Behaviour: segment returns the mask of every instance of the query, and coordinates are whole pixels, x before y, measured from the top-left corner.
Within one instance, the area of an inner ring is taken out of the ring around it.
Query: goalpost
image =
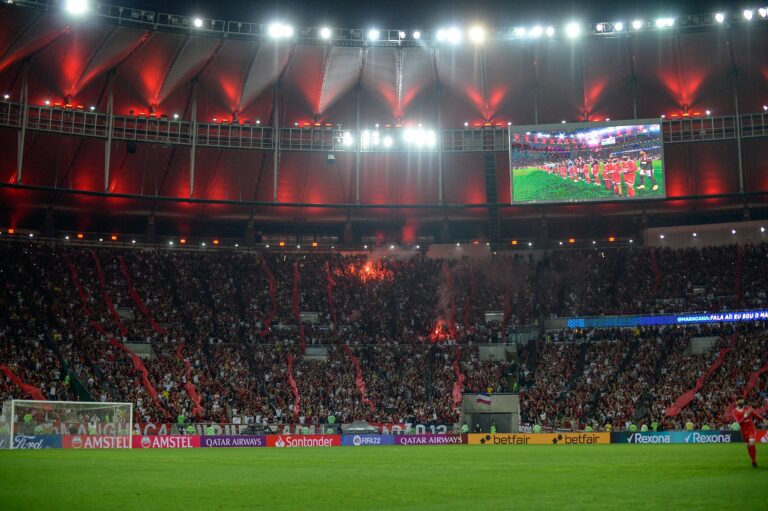
[[[65,401],[13,400],[8,400],[3,403],[0,415],[0,448],[13,449],[22,447],[27,442],[37,441],[41,437],[53,438],[74,435],[109,437],[128,437],[127,446],[131,445],[130,438],[133,431],[133,403],[112,403]]]

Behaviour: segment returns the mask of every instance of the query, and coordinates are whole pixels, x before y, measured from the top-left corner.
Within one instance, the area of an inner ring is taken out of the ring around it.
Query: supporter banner
[[[267,435],[267,447],[276,447],[280,448],[287,447],[332,447],[341,445],[341,439],[340,435]]]
[[[649,326],[679,324],[691,324],[741,322],[760,321],[768,320],[768,310],[748,310],[723,313],[689,313],[673,315],[622,316],[569,318],[566,323],[568,328],[591,328]]]
[[[88,435],[67,435],[62,437],[62,448],[82,449],[124,449],[131,448],[131,437],[127,436]]]
[[[467,435],[469,444],[474,445],[579,445],[608,444],[612,441],[609,433],[564,433],[544,433],[536,434],[520,433],[516,434],[512,433],[508,434],[471,434]]]
[[[13,449],[39,449],[62,448],[62,437],[57,435],[24,435],[14,434]],[[2,442],[5,442],[5,438],[3,438]],[[4,447],[1,443],[0,447]]]
[[[411,433],[416,434],[446,434],[454,431],[454,424],[430,424],[430,425],[411,423],[368,423],[369,425],[380,428],[380,433],[385,434],[407,434]]]
[[[741,441],[741,434],[737,431],[720,431],[716,430],[706,431],[697,431],[674,431],[652,432],[615,432],[610,434],[611,443],[626,444],[694,444],[717,443],[732,443]]]
[[[241,435],[239,436],[204,436],[200,437],[200,447],[266,447],[267,443],[266,436]]]
[[[425,434],[421,435],[398,435],[393,437],[395,445],[441,445],[464,444],[468,443],[464,435],[450,434]]]
[[[385,445],[394,445],[395,441],[392,435],[363,434],[359,435],[343,435],[341,438],[341,446],[362,446]]]
[[[136,436],[132,437],[132,442],[133,448],[197,448],[201,446],[200,436],[196,435],[155,435],[153,436]]]

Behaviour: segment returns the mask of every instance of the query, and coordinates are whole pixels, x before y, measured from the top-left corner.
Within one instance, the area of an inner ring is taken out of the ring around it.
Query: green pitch
[[[744,444],[727,445],[677,445],[535,446],[517,447],[455,446],[276,449],[257,448],[231,449],[83,451],[78,450],[0,451],[0,501],[3,510],[70,509],[84,510],[153,509],[225,510],[240,509],[295,510],[382,509],[445,510],[504,509],[589,510],[610,509],[649,510],[676,509],[749,510],[768,509],[768,450],[758,445],[759,469],[752,469]]]
[[[602,179],[603,167],[601,163],[600,175],[601,179],[599,188],[592,183],[578,182],[545,172],[535,168],[519,169],[513,171],[513,187],[514,201],[536,201],[565,202],[587,200],[622,200],[605,189]],[[649,178],[645,179],[645,189],[638,190],[637,186],[640,181],[639,171],[636,177],[635,185],[636,195],[632,200],[647,198],[665,198],[664,178],[661,160],[653,160],[654,174],[660,189],[652,191]],[[626,187],[622,182],[624,196],[626,200]]]

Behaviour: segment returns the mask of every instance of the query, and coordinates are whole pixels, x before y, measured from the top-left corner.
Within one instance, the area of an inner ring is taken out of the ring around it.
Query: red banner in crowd
[[[149,379],[148,371],[140,357],[113,338],[110,338],[109,341],[114,347],[130,356],[135,370],[140,374],[143,385],[145,389],[152,399],[157,408],[162,411],[165,416],[170,416],[161,404],[156,390]]]
[[[459,346],[457,354],[453,364],[454,373],[456,377],[456,381],[454,382],[452,394],[453,400],[453,406],[454,410],[461,404],[464,385],[465,377],[460,368],[461,353],[461,349]]]
[[[91,254],[96,266],[99,283],[104,301],[112,317],[114,322],[122,336],[126,336],[128,332],[127,328],[123,324],[106,289],[106,281],[104,273],[99,260],[94,250],[91,250]]]
[[[294,418],[298,418],[299,414],[300,406],[300,401],[301,401],[298,389],[297,384],[293,376],[293,356],[291,353],[287,353],[288,376],[288,380],[293,392],[294,397],[294,401],[293,412]]]
[[[375,411],[375,405],[367,397],[366,385],[363,378],[361,366],[358,358],[353,354],[351,349],[346,343],[342,347],[345,352],[352,363],[356,370],[356,386],[361,396],[361,401]]]
[[[268,277],[268,291],[271,303],[271,307],[264,321],[264,326],[262,331],[260,334],[263,338],[269,334],[272,321],[273,321],[277,311],[276,292],[276,281],[265,259],[262,259],[262,268]]]
[[[738,336],[734,334],[728,347],[721,349],[717,358],[705,372],[698,378],[694,387],[680,396],[665,412],[666,416],[674,417],[693,400],[695,396],[701,389],[706,379],[717,371],[722,365],[727,354],[732,351]]]
[[[19,387],[23,391],[35,400],[39,400],[44,401],[46,398],[40,389],[30,384],[23,382],[7,365],[0,365],[0,372],[4,373],[6,377]]]
[[[134,287],[127,267],[122,256],[119,256],[118,259],[121,273],[127,283],[129,294],[137,307],[146,318],[150,324],[151,328],[156,332],[160,334],[165,334],[167,330],[157,323],[140,296]]]
[[[194,402],[195,406],[192,412],[195,417],[201,417],[204,412],[203,408],[201,405],[201,398],[197,392],[192,380],[191,369],[191,365],[189,361],[183,357],[183,353],[184,343],[181,343],[177,349],[177,357],[184,363],[186,370],[186,380],[184,386],[185,389],[190,398]]]

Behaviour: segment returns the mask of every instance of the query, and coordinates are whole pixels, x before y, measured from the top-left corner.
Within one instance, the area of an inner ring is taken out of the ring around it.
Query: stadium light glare
[[[405,39],[406,37],[406,32],[404,31],[399,31],[398,33],[398,37],[401,39]]]
[[[380,31],[377,29],[370,29],[368,32],[367,36],[369,41],[376,41],[378,40],[380,35]]]
[[[768,17],[768,9],[764,7],[758,9],[758,13],[761,18],[765,18]]]
[[[614,31],[616,32],[620,32],[624,30],[624,23],[620,21],[614,23]]]
[[[761,226],[760,231],[762,233],[766,232],[765,231],[765,227]]]
[[[736,234],[736,230],[734,229],[732,229],[731,232],[732,235],[735,235]]]
[[[529,30],[528,33],[529,37],[537,38],[541,36],[543,32],[543,28],[542,27],[537,25]]]
[[[90,111],[95,111],[96,107],[92,105],[89,107]]]
[[[324,40],[329,40],[331,37],[332,33],[330,28],[326,27],[322,27],[319,32],[320,37]]]
[[[50,100],[46,99],[45,101],[44,99],[44,105],[46,106],[50,106],[51,103]]]
[[[666,18],[658,18],[656,21],[656,27],[660,29],[672,27],[674,24],[674,18],[664,17]]]
[[[464,127],[468,127],[468,122],[464,122]]]
[[[522,27],[518,27],[514,28],[513,32],[516,37],[524,37],[526,34],[526,29]]]
[[[508,121],[507,125],[510,126],[512,125],[512,122],[510,121]]]
[[[414,40],[420,40],[421,38],[421,32],[417,30],[412,33],[412,36]]]
[[[533,243],[532,242],[528,242],[528,246],[531,247],[532,247]]]
[[[635,30],[641,30],[643,26],[643,21],[641,20],[634,20],[632,23],[632,28]]]
[[[745,9],[743,12],[743,17],[748,21],[752,20],[753,18],[754,12],[750,9]]]
[[[725,21],[725,17],[724,13],[720,12],[719,12],[715,14],[715,20],[716,22],[721,24]]]
[[[468,33],[470,40],[476,44],[482,44],[485,39],[485,30],[479,26],[475,26],[470,29]]]
[[[275,39],[289,38],[293,36],[294,30],[292,26],[279,22],[272,22],[268,27],[268,35]]]
[[[65,240],[67,240],[67,241],[71,238],[68,236],[69,235],[65,236]]]
[[[575,22],[571,22],[566,25],[565,29],[567,37],[571,38],[575,38],[579,36],[581,32],[581,26]]]
[[[393,140],[391,136],[385,136],[382,141],[382,145],[386,148],[391,148],[393,144]]]
[[[693,237],[697,237],[697,233],[695,232],[693,232],[692,235]]]
[[[67,0],[65,6],[67,12],[73,15],[81,15],[86,13],[90,9],[90,5],[88,0]]]
[[[710,116],[711,114],[711,110],[707,109],[705,112],[707,116]]]
[[[665,235],[664,234],[660,234],[660,239],[664,239],[665,237]]]
[[[173,116],[174,120],[178,120],[179,119],[179,115],[178,113],[174,113]]]
[[[136,242],[135,238],[133,241],[132,239],[132,244],[135,244]]]
[[[201,28],[203,25],[203,21],[201,18],[197,17],[196,16],[193,20],[193,26],[196,28]]]
[[[10,98],[10,95],[8,94],[4,94],[3,97],[6,101],[7,100]]]
[[[605,28],[605,24],[603,23],[598,23],[597,25],[596,23],[595,30],[600,33],[602,33],[603,32]]]
[[[549,37],[550,37],[554,36],[555,32],[555,31],[554,27],[550,26],[548,26],[545,30],[546,35]]]

